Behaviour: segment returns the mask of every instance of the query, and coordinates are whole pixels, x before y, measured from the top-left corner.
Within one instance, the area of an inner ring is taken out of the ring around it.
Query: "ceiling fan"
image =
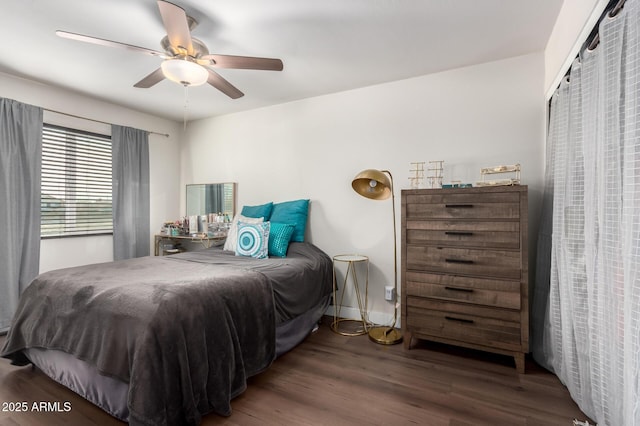
[[[167,1],[159,0],[157,2],[162,20],[167,34],[161,41],[163,52],[105,39],[58,30],[56,34],[61,37],[105,46],[122,48],[164,59],[160,67],[136,83],[133,87],[142,88],[149,88],[166,78],[170,80],[185,86],[195,86],[207,83],[219,90],[231,98],[236,99],[244,95],[241,91],[215,72],[213,68],[222,68],[279,71],[283,70],[283,64],[280,59],[210,54],[208,49],[203,42],[191,36],[191,32],[197,25],[197,21],[188,15],[181,7]]]

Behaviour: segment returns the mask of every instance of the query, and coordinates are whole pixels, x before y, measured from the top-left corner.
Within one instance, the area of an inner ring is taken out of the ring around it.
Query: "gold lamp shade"
[[[353,189],[359,194],[367,198],[377,200],[383,200],[389,198],[392,194],[392,185],[390,179],[384,172],[373,169],[368,169],[362,171],[356,175],[352,182]]]

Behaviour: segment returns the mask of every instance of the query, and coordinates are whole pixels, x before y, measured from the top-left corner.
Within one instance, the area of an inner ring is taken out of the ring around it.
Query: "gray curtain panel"
[[[538,237],[535,282],[530,315],[531,327],[531,349],[534,359],[541,365],[548,369],[554,370],[550,363],[551,357],[548,349],[552,346],[548,335],[549,302],[552,262],[551,258],[553,229],[554,180],[556,169],[556,161],[554,141],[568,139],[569,117],[567,104],[569,97],[569,88],[567,84],[563,84],[551,99],[551,109],[553,113],[550,117],[548,133],[546,143],[546,159],[544,183],[544,190]]]
[[[148,132],[127,127],[112,125],[113,166],[113,222],[114,260],[119,260],[150,255],[150,241],[149,222],[150,218],[149,189],[149,161]]]
[[[6,331],[9,327],[21,293],[38,273],[40,256],[40,177],[41,167],[42,109],[12,100],[0,98],[0,233],[3,237],[3,244],[0,244],[0,332]]]
[[[224,185],[207,185],[205,189],[205,198],[206,202],[205,213],[213,213],[215,214],[223,211],[224,203]]]

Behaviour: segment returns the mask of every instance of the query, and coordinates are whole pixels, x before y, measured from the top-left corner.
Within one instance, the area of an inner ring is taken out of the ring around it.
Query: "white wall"
[[[167,137],[152,134],[149,138],[150,154],[150,204],[151,208],[150,229],[152,234],[159,230],[164,220],[178,218],[180,213],[177,201],[180,194],[179,165],[180,140],[183,136],[181,124],[141,113],[120,106],[99,101],[87,96],[35,82],[0,73],[0,97],[8,98],[60,112],[116,124],[133,127],[171,135]],[[97,236],[42,240],[41,247],[40,272],[63,267],[80,265],[113,260],[112,236]],[[84,130],[110,133],[110,126],[45,111],[44,116],[47,122],[73,127]]]
[[[389,169],[395,178],[399,254],[400,190],[408,187],[410,162],[445,160],[445,182],[454,179],[472,183],[479,179],[479,169],[484,166],[521,163],[523,180],[530,190],[531,235],[535,237],[542,186],[545,110],[544,87],[544,58],[542,52],[500,61],[280,105],[267,108],[202,120],[190,123],[182,152],[182,188],[189,183],[238,181],[238,206],[306,198],[311,199],[308,239],[331,255],[346,253],[361,253],[370,257],[370,308],[374,322],[388,321],[392,316],[394,306],[384,300],[384,286],[393,283],[393,252],[390,201],[372,201],[359,196],[350,188],[351,180],[360,171],[367,168]],[[535,248],[535,239],[530,237],[531,248]]]

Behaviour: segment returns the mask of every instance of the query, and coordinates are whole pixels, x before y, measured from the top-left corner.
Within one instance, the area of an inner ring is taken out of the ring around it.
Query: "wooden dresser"
[[[523,374],[525,369],[524,357],[528,350],[529,326],[528,307],[527,186],[501,186],[472,188],[403,190],[401,196],[402,208],[401,277],[402,322],[405,348],[410,349],[412,338],[424,339],[502,354],[514,357],[517,371]]]

